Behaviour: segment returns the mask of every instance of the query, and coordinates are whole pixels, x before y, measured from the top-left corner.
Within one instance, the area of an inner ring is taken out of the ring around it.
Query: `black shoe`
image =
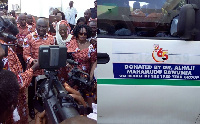
[[[31,119],[34,119],[35,117],[35,113],[34,109],[29,109],[29,115]]]

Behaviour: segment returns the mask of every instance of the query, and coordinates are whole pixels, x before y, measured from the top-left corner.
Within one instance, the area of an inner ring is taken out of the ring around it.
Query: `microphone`
[[[1,35],[6,38],[13,40],[16,40],[17,39],[14,35],[3,32],[2,31]]]
[[[67,59],[66,61],[70,64],[74,65],[78,65],[79,63],[71,59]]]

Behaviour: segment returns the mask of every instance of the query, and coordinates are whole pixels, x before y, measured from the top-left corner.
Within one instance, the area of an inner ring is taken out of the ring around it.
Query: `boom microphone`
[[[16,40],[17,39],[14,35],[3,32],[2,31],[1,35],[6,38],[13,40]]]
[[[78,62],[75,61],[70,59],[65,60],[70,64],[73,65],[78,65]]]
[[[3,19],[4,25],[5,28],[9,30],[9,32],[13,34],[13,35],[17,35],[19,32],[18,27],[11,22],[8,18],[4,18],[6,19]]]

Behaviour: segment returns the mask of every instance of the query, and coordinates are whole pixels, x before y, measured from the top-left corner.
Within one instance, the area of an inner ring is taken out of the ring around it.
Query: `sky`
[[[50,7],[54,7],[58,8],[64,12],[69,5],[69,1],[72,1],[70,0],[8,0],[8,10],[12,10],[14,5],[15,7],[17,3],[20,7],[21,5],[21,13],[27,12],[25,13],[31,14],[38,17],[44,17],[48,18],[49,16],[49,9]],[[94,0],[73,0],[74,2],[74,6],[77,10],[78,14],[77,15],[76,21],[79,17],[83,17],[84,16],[84,12],[86,9],[93,8],[94,6]]]

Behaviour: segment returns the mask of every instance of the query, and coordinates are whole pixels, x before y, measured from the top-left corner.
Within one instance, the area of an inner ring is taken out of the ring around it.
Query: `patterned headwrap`
[[[71,28],[67,21],[66,20],[62,20],[58,22],[56,26],[56,36],[57,44],[60,45],[66,45],[66,43],[70,41],[72,36],[71,34],[70,36],[70,32]],[[59,27],[62,23],[63,24],[67,26],[67,34],[68,36],[66,40],[62,40],[62,38],[59,32]]]
[[[67,26],[67,34],[70,34],[71,27],[70,26],[66,20],[61,20],[59,25],[63,24]]]

